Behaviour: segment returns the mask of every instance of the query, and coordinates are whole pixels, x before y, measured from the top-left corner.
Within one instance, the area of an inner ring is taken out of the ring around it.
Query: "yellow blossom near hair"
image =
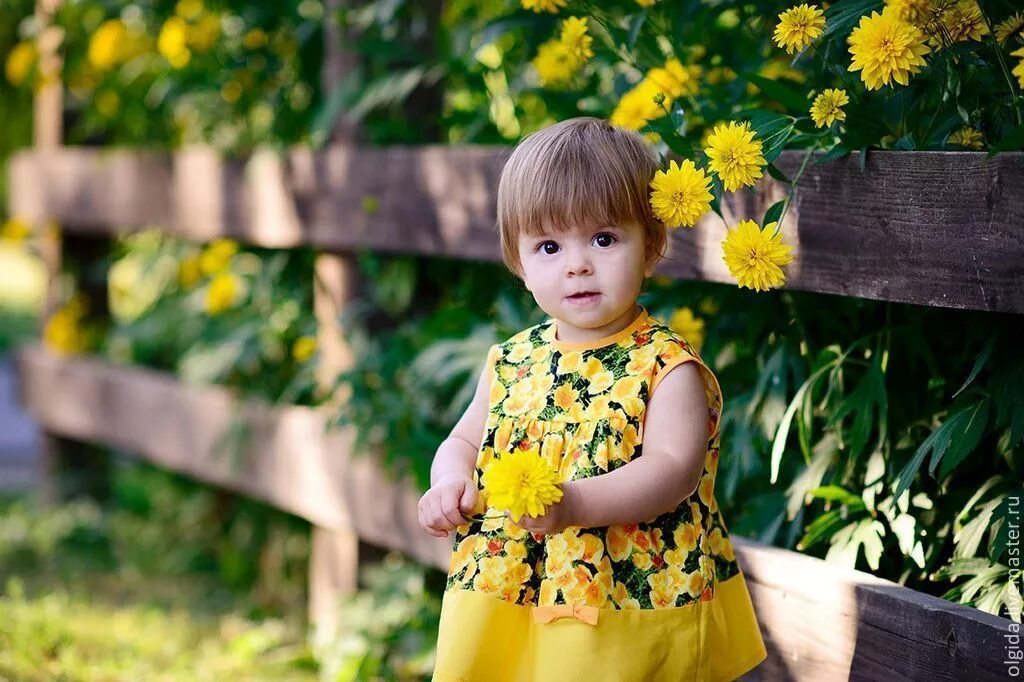
[[[1017,77],[1019,86],[1024,90],[1024,47],[1023,47],[1011,53],[1011,56],[1016,56],[1021,58],[1017,66],[1013,69],[1012,74]]]
[[[560,86],[568,84],[578,69],[579,61],[565,44],[558,40],[551,40],[542,44],[538,49],[538,53],[531,63],[537,72],[541,85],[546,87],[551,86]]]
[[[591,49],[593,39],[588,33],[587,18],[569,17],[562,22],[559,41],[565,45],[569,51],[581,64],[595,55]]]
[[[704,320],[695,317],[692,310],[688,307],[683,307],[675,310],[669,318],[668,325],[671,329],[688,341],[698,352],[703,345],[704,337],[705,324]]]
[[[684,160],[681,166],[672,160],[667,171],[658,170],[650,184],[652,191],[650,201],[654,213],[668,228],[685,227],[693,227],[701,217],[710,210],[712,197],[710,190],[711,179],[705,175],[704,169],[698,169],[691,160]]]
[[[32,233],[31,226],[24,220],[16,217],[12,217],[4,223],[0,231],[0,241],[2,241],[14,244],[19,244],[25,241]]]
[[[220,273],[228,268],[234,255],[238,252],[239,246],[235,241],[228,239],[218,239],[209,243],[199,256],[199,267],[202,273],[208,276]]]
[[[932,37],[931,44],[936,46],[946,44],[969,41],[979,41],[990,32],[986,21],[976,0],[959,0],[956,4],[941,13],[941,22],[944,29],[937,31]]]
[[[161,55],[176,69],[184,68],[189,62],[191,58],[191,53],[187,46],[188,40],[188,27],[186,23],[181,17],[173,16],[166,21],[161,28],[157,42],[157,48]]]
[[[901,85],[908,85],[910,75],[918,72],[926,62],[922,56],[930,52],[922,32],[916,26],[900,19],[896,13],[886,8],[882,13],[872,12],[870,16],[861,17],[860,22],[848,38],[849,52],[854,56],[849,71],[861,71],[861,77],[867,88],[873,90],[889,84],[894,80]]]
[[[823,13],[816,5],[803,4],[791,8],[779,14],[779,20],[774,33],[774,39],[776,43],[790,54],[803,49],[816,39],[822,35],[826,24]]]
[[[292,357],[298,363],[304,363],[312,357],[316,352],[318,346],[316,338],[312,336],[303,336],[296,340],[292,347]]]
[[[786,282],[781,266],[792,262],[791,246],[782,244],[782,233],[772,234],[777,225],[776,221],[768,224],[762,229],[752,220],[744,220],[728,231],[726,238],[722,242],[723,258],[731,274],[737,281],[739,286],[759,291],[764,291],[781,286]]]
[[[820,128],[830,126],[836,121],[844,121],[847,117],[842,107],[850,102],[845,90],[839,89],[826,89],[816,97],[810,109],[810,115],[816,127]]]
[[[748,123],[729,122],[727,125],[717,125],[709,138],[705,153],[709,158],[709,169],[718,175],[727,191],[732,191],[747,186],[752,186],[762,175],[762,169],[766,164],[762,151],[762,144],[755,136]]]
[[[998,42],[1002,43],[1012,36],[1016,35],[1024,37],[1024,12],[1018,12],[998,24],[995,29],[995,34]]]
[[[964,127],[957,131],[951,133],[947,139],[946,143],[977,150],[983,149],[984,145],[984,135],[979,131],[969,127]]]
[[[651,69],[646,75],[646,79],[659,87],[670,101],[680,97],[696,95],[699,91],[700,83],[701,67],[697,65],[684,65],[677,59],[670,59],[664,67]]]
[[[233,307],[238,297],[239,289],[238,278],[229,272],[225,272],[215,276],[211,281],[207,289],[205,303],[207,313],[212,316],[217,315]]]
[[[489,465],[483,476],[483,488],[489,507],[508,510],[513,521],[518,521],[524,514],[534,517],[543,516],[547,507],[560,501],[562,496],[557,473],[540,455],[536,447],[529,450],[516,449],[503,455]]]
[[[34,42],[21,41],[9,52],[5,65],[5,74],[8,82],[16,87],[21,85],[25,81],[35,65],[38,58],[37,50]]]
[[[648,121],[658,118],[665,113],[663,107],[656,102],[656,96],[662,94],[657,85],[645,79],[624,94],[616,106],[610,118],[611,123],[620,127],[632,130],[641,130]],[[664,106],[670,106],[671,101],[666,99]]]
[[[551,13],[557,13],[560,9],[565,7],[567,1],[563,0],[521,0],[521,4],[524,9],[530,10],[536,13],[546,12]]]

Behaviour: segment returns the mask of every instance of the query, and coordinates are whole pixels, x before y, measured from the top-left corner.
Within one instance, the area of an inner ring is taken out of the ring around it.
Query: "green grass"
[[[307,646],[305,624],[295,617],[266,617],[244,596],[230,590],[213,575],[198,571],[139,571],[138,562],[125,558],[141,548],[123,549],[136,526],[123,524],[123,513],[104,511],[92,502],[77,502],[42,512],[23,500],[0,500],[0,680],[36,681],[177,680],[316,680],[318,668]]]

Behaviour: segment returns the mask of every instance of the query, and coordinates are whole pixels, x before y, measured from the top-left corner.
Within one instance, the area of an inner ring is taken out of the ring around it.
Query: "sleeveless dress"
[[[474,473],[478,485],[489,464],[515,448],[537,447],[564,481],[596,476],[616,469],[642,455],[645,407],[664,375],[681,363],[695,361],[702,372],[709,409],[707,451],[703,476],[696,492],[671,511],[641,523],[591,528],[570,527],[555,535],[534,534],[516,526],[502,511],[489,509],[482,490],[471,521],[457,528],[440,619],[434,680],[438,682],[710,681],[735,679],[764,660],[766,653],[747,588],[714,496],[722,402],[718,380],[687,342],[643,309],[623,331],[588,343],[558,341],[553,318],[490,348],[486,369],[490,377],[489,414]]]

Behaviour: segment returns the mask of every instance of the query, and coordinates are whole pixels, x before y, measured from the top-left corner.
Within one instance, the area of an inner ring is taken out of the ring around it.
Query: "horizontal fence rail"
[[[21,349],[18,360],[23,403],[46,430],[66,437],[111,445],[172,470],[255,497],[328,529],[351,529],[370,543],[407,553],[426,564],[446,571],[450,554],[449,541],[426,535],[418,526],[416,508],[419,493],[409,481],[390,478],[373,455],[353,455],[350,430],[325,431],[326,417],[320,410],[302,407],[277,407],[240,399],[223,387],[187,386],[168,373],[118,365],[96,358],[61,358],[35,345]],[[746,679],[832,680],[843,679],[1005,680],[1004,645],[1013,622],[915,591],[861,572],[838,568],[819,559],[732,536],[739,562],[746,576],[769,653],[768,659]],[[231,455],[236,438],[244,438],[243,453]]]
[[[404,147],[368,148],[337,146],[322,150],[260,151],[244,159],[224,159],[211,149],[198,148],[172,153],[67,148],[21,152],[10,162],[11,213],[35,221],[54,220],[71,232],[117,233],[156,225],[169,232],[200,241],[229,236],[251,245],[274,247],[309,245],[336,252],[359,249],[494,261],[501,256],[494,228],[496,183],[509,150],[495,147]],[[796,259],[788,268],[788,288],[872,299],[999,312],[1024,313],[1024,153],[1004,153],[990,158],[980,152],[876,152],[868,153],[863,170],[856,156],[807,166],[783,225],[784,241],[795,246]],[[669,257],[658,273],[675,278],[734,283],[720,256],[726,226],[712,213],[695,228],[673,231]],[[727,195],[722,209],[730,226],[745,218],[761,219],[766,209],[785,195],[787,185],[766,176],[754,190]],[[789,150],[776,163],[789,178],[797,173],[806,153]]]

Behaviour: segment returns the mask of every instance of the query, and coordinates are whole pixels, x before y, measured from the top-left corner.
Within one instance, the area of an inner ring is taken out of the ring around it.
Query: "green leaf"
[[[974,380],[987,361],[991,354],[997,338],[994,336],[989,339],[979,355],[972,369],[967,378],[957,391],[951,396],[955,398]]]
[[[826,29],[822,36],[819,40],[826,40],[834,35],[845,36],[854,25],[859,22],[861,17],[867,15],[873,10],[880,10],[884,5],[883,0],[841,0],[829,6],[824,13],[826,21]]]
[[[798,115],[803,115],[809,107],[806,95],[781,82],[773,80],[751,72],[738,72],[739,77],[756,86],[769,97],[783,105]]]
[[[763,219],[762,226],[765,226],[773,222],[778,222],[786,203],[786,200],[780,200],[771,206],[766,212]]]
[[[988,156],[990,157],[999,151],[1014,150],[1018,150],[1024,147],[1024,126],[1018,126],[1013,128],[994,145],[989,149]]]
[[[846,524],[846,520],[842,518],[839,510],[830,510],[817,518],[809,525],[806,532],[797,545],[798,550],[803,551],[815,545],[824,540],[828,540],[842,527]]]
[[[837,425],[848,415],[853,415],[853,422],[850,428],[850,449],[849,458],[851,463],[858,459],[867,443],[875,421],[878,423],[879,442],[884,442],[886,435],[886,428],[888,409],[887,393],[879,361],[876,359],[868,369],[860,383],[843,401],[827,423],[829,427]]]
[[[779,181],[788,184],[792,184],[792,181],[780,170],[772,163],[770,163],[765,167],[770,176]]]
[[[941,462],[939,478],[944,478],[978,445],[984,433],[990,410],[990,398],[985,398],[977,403],[973,407],[958,413],[958,423],[952,427],[958,430],[953,436],[947,452],[943,454],[933,453],[929,468],[929,473],[934,473],[937,465]]]

